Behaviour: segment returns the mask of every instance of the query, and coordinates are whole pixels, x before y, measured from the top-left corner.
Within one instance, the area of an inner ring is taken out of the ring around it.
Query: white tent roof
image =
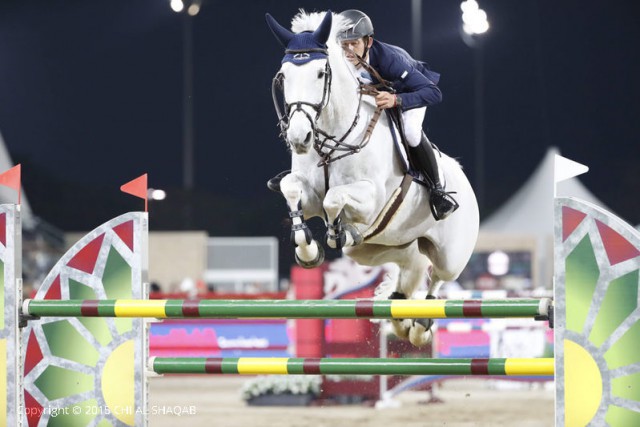
[[[550,147],[541,163],[525,183],[502,207],[481,223],[480,230],[482,236],[494,241],[496,236],[517,236],[522,239],[533,238],[535,242],[536,258],[534,265],[534,280],[538,286],[549,287],[552,282],[553,272],[554,195],[554,169],[556,155],[560,154],[558,148]],[[597,205],[605,209],[610,210],[599,200],[579,181],[577,176],[558,183],[556,192],[556,196],[570,196],[579,198]]]
[[[481,231],[496,233],[507,233],[530,234],[542,237],[553,234],[554,226],[554,214],[553,210],[554,198],[554,160],[556,154],[560,154],[558,148],[550,147],[541,163],[528,180],[502,207],[481,223]],[[559,183],[557,189],[557,196],[573,196],[595,204],[605,209],[610,210],[581,183],[578,178],[574,177]]]
[[[22,223],[24,227],[29,229],[33,228],[35,224],[33,215],[23,187],[21,194],[21,206],[20,208]],[[6,148],[3,137],[0,132],[0,174],[12,168],[14,165]],[[18,199],[15,191],[5,186],[0,186],[0,204],[13,203],[17,203]]]

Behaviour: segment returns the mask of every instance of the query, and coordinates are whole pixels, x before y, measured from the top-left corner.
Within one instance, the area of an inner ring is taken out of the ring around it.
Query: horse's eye
[[[324,77],[326,73],[325,72],[324,70],[319,70],[318,73],[318,79],[320,79]]]

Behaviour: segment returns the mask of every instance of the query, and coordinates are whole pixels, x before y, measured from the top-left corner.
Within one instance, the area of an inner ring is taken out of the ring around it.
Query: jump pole
[[[41,317],[55,316],[60,317],[112,317],[135,318],[145,317],[158,318],[278,318],[301,319],[313,318],[332,319],[353,319],[364,318],[387,319],[419,318],[426,319],[467,318],[542,318],[546,319],[552,309],[551,298],[536,299],[470,300],[294,300],[65,300],[61,301],[28,299],[23,302],[23,313],[28,316]]]
[[[468,375],[523,376],[549,376],[554,374],[554,358],[536,358],[448,359],[412,358],[408,359],[398,358],[233,358],[170,358],[152,357],[149,362],[150,371],[160,374],[235,374],[258,375],[278,374],[283,375]]]

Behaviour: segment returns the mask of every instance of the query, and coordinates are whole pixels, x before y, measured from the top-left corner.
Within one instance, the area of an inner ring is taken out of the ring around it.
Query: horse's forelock
[[[322,13],[317,12],[309,13],[305,12],[304,9],[300,9],[299,13],[292,18],[291,29],[294,33],[298,33],[306,31],[314,31],[320,24],[324,16],[324,12]]]
[[[334,13],[332,19],[332,26],[330,35],[327,41],[327,45],[330,57],[334,59],[331,62],[335,64],[337,61],[344,62],[342,57],[343,53],[340,45],[337,40],[337,35],[350,25],[349,21],[339,14]],[[300,9],[299,13],[292,18],[291,29],[294,33],[298,33],[306,31],[315,31],[321,23],[326,13],[327,12],[315,12],[307,13],[304,9]]]
[[[300,9],[299,13],[293,17],[291,24],[291,29],[294,33],[298,33],[308,31],[315,31],[321,23],[326,13],[327,12],[315,12],[307,13],[304,9]],[[327,42],[328,46],[337,45],[337,35],[348,25],[348,21],[340,15],[333,13],[332,26],[329,38]]]

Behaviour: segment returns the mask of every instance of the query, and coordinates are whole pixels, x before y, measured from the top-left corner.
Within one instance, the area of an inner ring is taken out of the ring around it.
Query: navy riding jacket
[[[390,81],[400,100],[402,109],[406,110],[433,105],[442,101],[442,94],[437,85],[440,75],[433,71],[429,70],[426,64],[413,58],[403,49],[374,39],[372,46],[369,51],[369,63],[380,75],[384,79]]]

